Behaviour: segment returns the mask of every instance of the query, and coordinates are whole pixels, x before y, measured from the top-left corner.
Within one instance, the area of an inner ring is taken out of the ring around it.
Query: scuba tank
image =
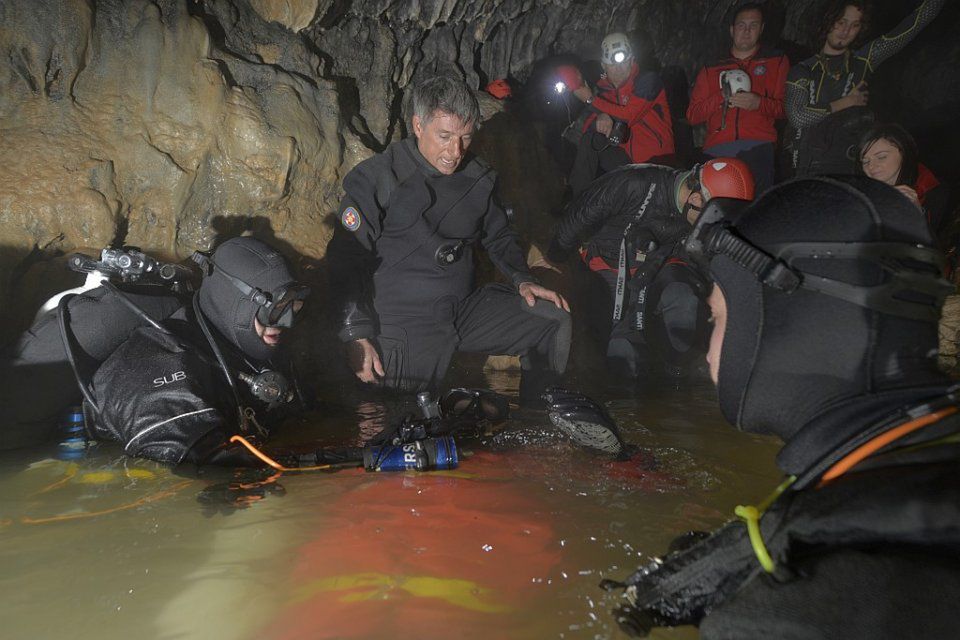
[[[84,414],[81,406],[71,406],[65,412],[59,426],[61,440],[58,446],[57,458],[64,461],[73,461],[82,459],[85,455],[88,444],[86,433]]]

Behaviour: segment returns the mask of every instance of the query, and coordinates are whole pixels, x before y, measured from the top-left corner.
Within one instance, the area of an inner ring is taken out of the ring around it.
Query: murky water
[[[98,447],[82,459],[67,461],[55,447],[0,457],[0,635],[5,638],[182,638],[274,640],[300,638],[623,638],[609,612],[618,599],[597,588],[602,577],[623,577],[649,556],[662,552],[676,533],[711,528],[728,519],[735,504],[760,500],[779,480],[772,461],[776,442],[739,433],[722,422],[710,384],[697,384],[680,391],[658,391],[641,398],[584,388],[607,405],[627,438],[645,452],[629,463],[618,463],[563,441],[540,411],[517,411],[508,430],[463,460],[457,471],[420,474],[367,474],[361,471],[250,476],[218,470],[196,477],[180,477],[153,463],[123,459],[113,447]],[[378,430],[403,407],[346,400],[328,403],[322,415],[312,416],[287,440],[314,440],[322,444],[356,443]],[[515,393],[517,376],[504,372],[486,380],[491,387]],[[656,630],[654,638],[695,638],[695,629]]]

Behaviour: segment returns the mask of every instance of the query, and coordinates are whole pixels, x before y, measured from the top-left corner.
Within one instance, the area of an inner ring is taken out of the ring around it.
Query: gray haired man
[[[335,307],[340,311],[339,336],[346,344],[351,368],[361,382],[409,393],[433,388],[442,381],[454,351],[521,356],[521,398],[532,398],[564,372],[570,343],[569,306],[560,295],[539,285],[531,275],[518,241],[495,194],[496,174],[486,163],[467,152],[480,118],[476,96],[462,81],[442,76],[428,79],[414,88],[411,124],[414,135],[357,165],[345,178],[339,220],[327,254]],[[482,248],[510,284],[492,284],[474,288],[474,247]]]

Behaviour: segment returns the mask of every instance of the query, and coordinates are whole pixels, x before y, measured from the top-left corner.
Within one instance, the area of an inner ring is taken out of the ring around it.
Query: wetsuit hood
[[[262,363],[271,359],[276,352],[276,347],[265,344],[256,331],[254,319],[260,305],[253,301],[253,295],[242,291],[223,273],[221,269],[252,287],[268,292],[274,292],[295,281],[281,255],[263,242],[249,237],[232,238],[220,245],[212,255],[212,260],[220,269],[212,269],[204,278],[198,294],[200,307],[206,319],[220,335],[249,358]]]
[[[936,368],[937,322],[933,319],[913,319],[887,313],[804,287],[788,292],[761,283],[756,276],[722,253],[711,258],[710,271],[725,297],[728,314],[720,359],[717,390],[723,415],[737,427],[747,431],[778,435],[790,445],[793,439],[804,444],[793,449],[791,466],[803,465],[868,425],[849,415],[848,407],[858,407],[858,414],[879,413],[926,395],[946,381]],[[742,212],[734,226],[737,234],[756,247],[775,255],[778,247],[800,242],[899,243],[911,246],[933,246],[924,218],[910,202],[891,187],[865,177],[798,179],[778,186]],[[881,285],[890,277],[883,260],[798,257],[790,262],[806,278],[824,277],[862,287]],[[920,265],[921,278],[936,280],[939,274]],[[814,426],[821,436],[808,438],[801,432]]]

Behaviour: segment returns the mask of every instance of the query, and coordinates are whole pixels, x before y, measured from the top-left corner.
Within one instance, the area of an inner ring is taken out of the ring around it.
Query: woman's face
[[[902,162],[902,154],[899,149],[888,140],[882,138],[875,141],[865,149],[861,156],[861,161],[864,173],[872,178],[892,186],[896,185],[900,174]]]

